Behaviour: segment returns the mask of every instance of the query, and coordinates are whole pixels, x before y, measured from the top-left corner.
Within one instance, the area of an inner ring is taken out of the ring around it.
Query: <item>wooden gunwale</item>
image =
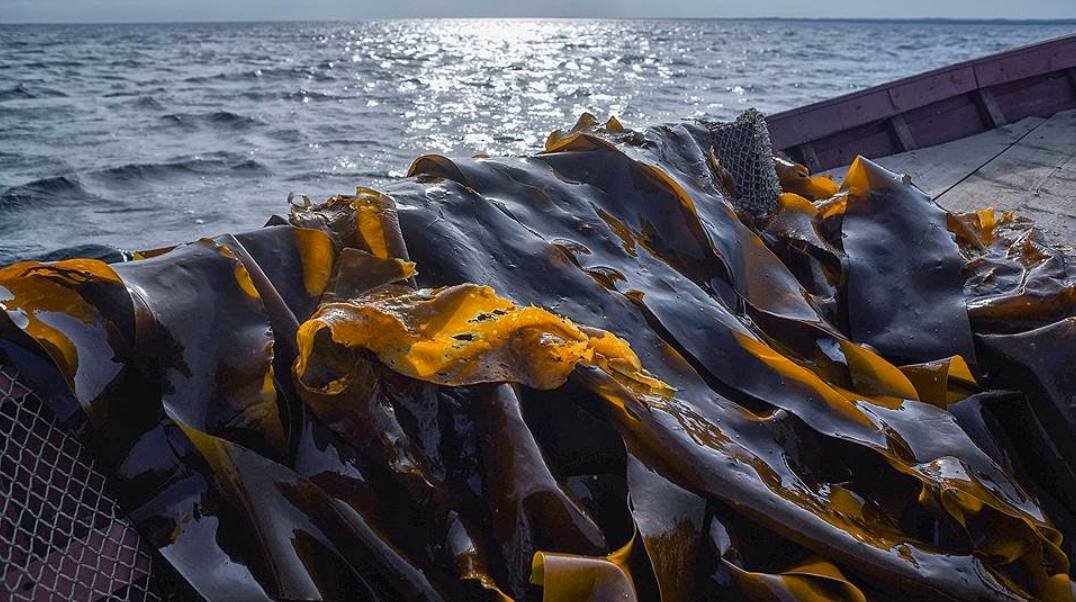
[[[768,123],[774,148],[816,171],[847,165],[857,155],[881,157],[964,138],[1032,116],[1045,117],[1076,107],[1076,32],[1069,35],[934,70],[769,116]]]

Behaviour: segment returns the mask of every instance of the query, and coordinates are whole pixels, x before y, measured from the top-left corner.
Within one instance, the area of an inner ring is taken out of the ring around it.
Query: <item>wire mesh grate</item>
[[[23,601],[66,600],[102,600],[135,601],[161,600],[152,578],[153,550],[145,544],[119,509],[116,501],[106,493],[106,477],[96,468],[92,455],[77,438],[56,424],[54,417],[38,395],[20,382],[18,371],[0,362],[0,566],[2,570],[1,599]]]

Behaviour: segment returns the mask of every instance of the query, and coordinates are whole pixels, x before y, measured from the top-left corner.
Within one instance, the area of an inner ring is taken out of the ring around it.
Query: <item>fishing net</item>
[[[101,600],[134,601],[161,600],[151,579],[153,555],[107,493],[106,478],[95,465],[93,457],[77,438],[60,427],[39,396],[21,383],[16,369],[0,363],[0,503],[0,562],[3,578],[0,597],[6,600]]]
[[[703,122],[712,134],[713,150],[722,168],[728,172],[734,184],[733,203],[741,210],[758,217],[769,215],[775,208],[781,189],[775,171],[772,145],[764,116],[756,110],[751,109],[744,112],[731,122]]]

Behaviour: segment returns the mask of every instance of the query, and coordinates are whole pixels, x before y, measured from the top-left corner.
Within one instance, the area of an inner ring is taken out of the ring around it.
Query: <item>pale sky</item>
[[[68,22],[312,20],[358,19],[404,17],[743,17],[903,18],[1048,19],[1076,19],[1076,0],[813,0],[650,0],[211,0],[0,0],[0,22]]]

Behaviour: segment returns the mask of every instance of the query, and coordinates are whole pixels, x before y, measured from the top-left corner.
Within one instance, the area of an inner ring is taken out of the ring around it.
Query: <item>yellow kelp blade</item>
[[[921,400],[944,408],[966,397],[979,387],[965,359],[958,354],[948,358],[924,363],[901,366],[900,369],[914,385]]]
[[[627,344],[613,334],[594,329],[583,329],[567,320],[539,307],[518,307],[488,287],[466,284],[438,289],[411,290],[403,287],[385,287],[353,301],[324,304],[310,320],[302,325],[298,334],[300,354],[295,370],[302,384],[312,355],[317,353],[320,332],[327,329],[333,344],[349,348],[361,348],[373,352],[381,362],[403,375],[433,383],[453,386],[498,382],[514,382],[538,389],[552,389],[562,386],[578,363],[594,364],[649,394],[668,394],[672,389],[647,373]]]
[[[812,175],[806,166],[780,158],[775,158],[776,171],[782,190],[786,193],[793,193],[814,200],[826,200],[836,194],[839,188],[837,184],[829,177]]]
[[[533,558],[531,582],[543,588],[543,602],[610,601],[636,602],[637,595],[627,563],[634,544],[634,538],[623,547],[606,557],[595,557],[549,552],[537,552]]]
[[[836,566],[829,562],[819,559],[815,559],[776,574],[752,572],[743,570],[728,562],[726,564],[749,600],[760,602],[770,600],[794,600],[798,602],[866,602],[867,598],[862,591],[850,582]]]

